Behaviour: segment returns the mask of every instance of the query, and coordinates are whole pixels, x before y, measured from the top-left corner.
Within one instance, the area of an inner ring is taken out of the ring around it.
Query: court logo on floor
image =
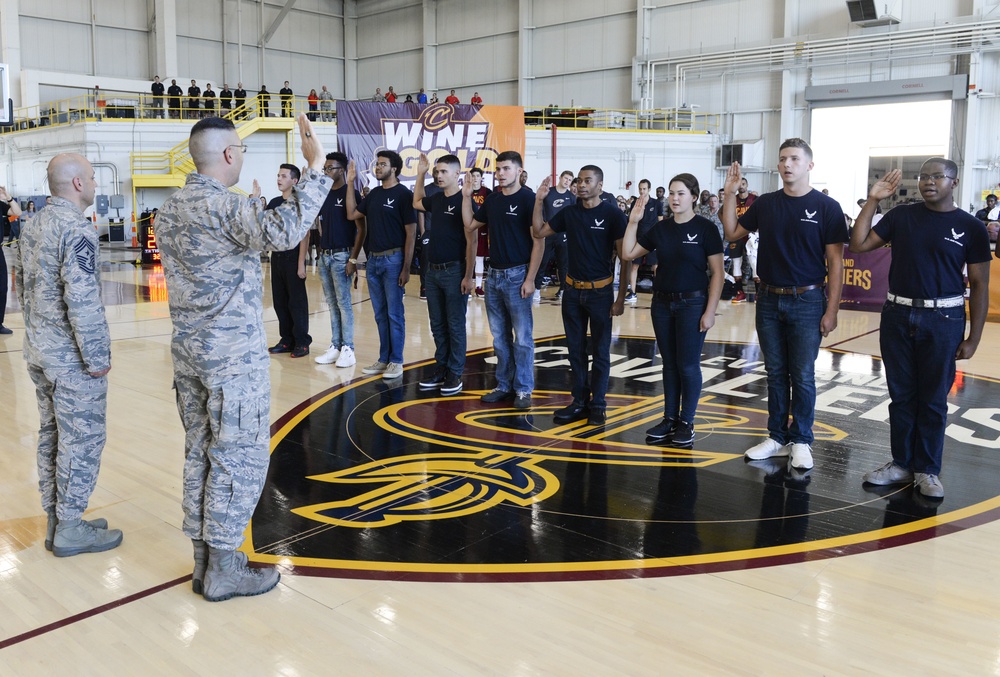
[[[702,361],[703,382],[693,446],[686,448],[647,445],[645,431],[663,419],[662,369],[653,339],[625,336],[613,342],[607,425],[554,424],[551,413],[571,402],[571,376],[562,337],[536,341],[534,405],[527,412],[508,403],[482,404],[479,396],[496,385],[491,350],[469,354],[462,394],[448,398],[416,388],[428,365],[410,366],[398,382],[366,377],[320,394],[286,415],[274,427],[270,473],[244,546],[253,560],[279,563],[309,574],[450,580],[517,580],[669,575],[777,564],[852,553],[923,538],[993,517],[1000,504],[989,481],[1000,440],[1000,421],[994,421],[997,383],[961,373],[953,389],[944,478],[950,489],[945,502],[927,502],[909,487],[862,487],[861,474],[888,459],[888,396],[880,362],[868,356],[823,349],[817,364],[816,468],[809,472],[792,471],[784,458],[746,463],[741,452],[767,436],[767,386],[758,345],[707,342]]]

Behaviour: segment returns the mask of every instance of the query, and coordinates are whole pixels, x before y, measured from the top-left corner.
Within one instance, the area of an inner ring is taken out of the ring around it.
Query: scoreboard
[[[140,264],[161,264],[161,257],[157,245],[153,224],[147,220],[143,222],[140,232],[140,239],[141,253]]]

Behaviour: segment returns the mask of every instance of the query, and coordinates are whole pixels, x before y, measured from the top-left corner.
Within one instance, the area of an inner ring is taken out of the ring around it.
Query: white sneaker
[[[401,364],[397,363],[393,363],[389,362],[381,377],[385,380],[392,380],[401,377],[403,373],[403,368]]]
[[[789,456],[789,450],[787,446],[783,445],[771,438],[768,438],[744,452],[747,459],[754,460],[762,460],[777,456]]]
[[[540,290],[536,289],[533,294],[533,303],[540,303],[541,294],[540,296]]]
[[[799,470],[804,470],[811,469],[814,464],[811,452],[811,448],[809,444],[801,443],[791,443],[790,461],[789,463],[792,468]]]
[[[315,358],[315,362],[323,365],[335,363],[339,357],[341,353],[340,349],[332,343],[329,348],[323,353]]]
[[[356,358],[353,349],[348,346],[343,346],[340,350],[340,354],[336,362],[336,366],[339,368],[345,368],[353,366],[356,364]]]

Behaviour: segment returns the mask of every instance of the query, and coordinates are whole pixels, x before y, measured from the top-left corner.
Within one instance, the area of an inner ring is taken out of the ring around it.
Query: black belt
[[[522,266],[526,266],[526,263],[519,263],[504,265],[495,264],[491,262],[490,267],[493,270],[506,270]]]
[[[701,290],[697,291],[672,293],[672,292],[654,291],[654,298],[657,300],[670,302],[675,301],[705,297],[706,295],[705,291]]]
[[[401,251],[400,247],[394,248],[378,252],[374,252],[370,253],[369,257],[385,257],[390,256]]]
[[[319,252],[321,254],[333,255],[333,254],[349,252],[351,248],[346,247],[344,248],[324,249],[320,249]]]
[[[461,266],[462,261],[449,261],[451,262],[439,263],[428,263],[429,267],[434,270],[446,270],[453,267]]]
[[[812,290],[821,288],[825,285],[820,284],[816,284],[799,287],[775,287],[761,283],[757,285],[757,293],[767,293],[779,295],[799,295]]]

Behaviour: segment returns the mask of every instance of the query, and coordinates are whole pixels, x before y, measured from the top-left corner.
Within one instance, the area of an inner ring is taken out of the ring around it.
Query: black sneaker
[[[515,396],[513,392],[502,390],[496,387],[495,389],[481,396],[481,401],[485,403],[497,403],[512,400]]]
[[[677,420],[672,441],[674,445],[685,445],[692,444],[694,440],[694,434],[693,425],[681,420]]]
[[[589,410],[588,425],[595,426],[603,426],[606,422],[606,410],[603,408],[597,408],[591,407]]]
[[[13,331],[5,326],[1,324],[0,325],[0,335],[8,335],[13,334]]]
[[[422,390],[431,390],[438,389],[445,383],[447,372],[444,367],[438,366],[435,370],[432,375],[420,381],[418,387]]]
[[[646,431],[647,438],[652,441],[662,442],[669,442],[673,440],[676,427],[676,421],[665,417],[660,423]]]
[[[278,343],[268,349],[269,354],[276,354],[287,353],[292,352],[293,348],[289,344],[279,341]]]
[[[459,375],[449,372],[440,388],[441,395],[450,396],[460,394],[463,388],[463,383],[461,378]]]
[[[300,358],[309,355],[310,351],[309,346],[298,346],[291,350],[291,358]]]
[[[515,409],[529,409],[532,405],[532,401],[531,394],[526,392],[516,393],[513,405]]]

